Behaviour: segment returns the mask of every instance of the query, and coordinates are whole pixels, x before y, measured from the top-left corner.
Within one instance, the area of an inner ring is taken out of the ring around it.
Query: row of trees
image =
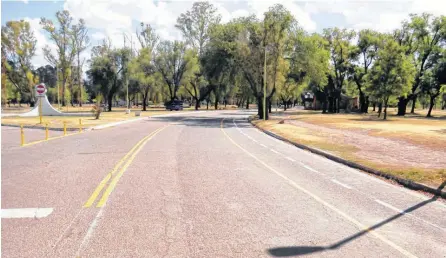
[[[76,25],[67,10],[56,14],[58,27],[43,17],[40,23],[57,47],[56,54],[48,47],[43,50],[50,65],[34,70],[31,63],[35,50],[35,40],[27,22],[19,21],[8,22],[2,30],[2,73],[7,74],[3,89],[12,84],[18,93],[33,99],[32,87],[38,80],[43,81],[52,87],[59,84],[62,104],[81,102],[87,94],[91,100],[99,94],[104,97],[110,111],[116,98],[137,102],[142,101],[144,111],[149,100],[156,103],[182,98],[192,99],[197,110],[203,101],[212,102],[217,106],[230,100],[241,106],[257,103],[259,118],[268,118],[272,103],[283,102],[285,109],[289,104],[300,100],[303,90],[312,90],[322,105],[323,112],[339,112],[346,95],[359,96],[359,112],[368,112],[369,105],[378,105],[380,114],[383,106],[385,120],[389,103],[398,102],[399,115],[404,115],[407,104],[412,103],[411,113],[418,98],[428,96],[430,102],[429,117],[436,99],[444,89],[446,70],[446,20],[445,16],[435,17],[429,14],[411,15],[407,21],[402,22],[401,28],[386,34],[367,29],[356,32],[352,30],[335,28],[325,29],[322,34],[305,32],[289,11],[279,4],[271,7],[261,19],[251,16],[238,18],[223,24],[215,7],[207,2],[195,2],[192,8],[178,17],[176,26],[183,34],[184,41],[161,41],[154,28],[142,22],[137,30],[137,47],[133,42],[120,48],[114,47],[110,39],[106,39],[100,45],[92,47],[86,81],[82,83],[80,54],[89,44],[85,23],[80,19]],[[263,113],[264,99],[269,112]]]

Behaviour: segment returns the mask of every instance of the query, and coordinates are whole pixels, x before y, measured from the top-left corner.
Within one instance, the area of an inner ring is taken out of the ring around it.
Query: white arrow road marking
[[[52,213],[53,212],[53,208],[23,208],[19,209],[1,209],[1,218],[42,218],[46,217]]]

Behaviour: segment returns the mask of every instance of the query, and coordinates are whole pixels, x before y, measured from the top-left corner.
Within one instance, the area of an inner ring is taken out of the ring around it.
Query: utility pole
[[[266,120],[266,70],[267,72],[266,65],[266,59],[267,55],[266,54],[267,50],[265,45],[264,56],[264,78],[263,100],[263,120]]]

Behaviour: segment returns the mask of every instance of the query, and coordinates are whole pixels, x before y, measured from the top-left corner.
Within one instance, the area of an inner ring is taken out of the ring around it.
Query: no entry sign
[[[40,97],[45,95],[46,89],[46,88],[45,84],[41,83],[42,84],[39,84],[35,86],[36,90],[36,95]]]

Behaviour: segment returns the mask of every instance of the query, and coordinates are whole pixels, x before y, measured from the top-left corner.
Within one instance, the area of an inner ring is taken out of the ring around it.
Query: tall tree
[[[428,68],[426,65],[429,58],[442,43],[443,45],[446,40],[446,16],[434,17],[430,14],[424,13],[420,15],[416,14],[410,14],[410,21],[404,21],[401,30],[396,31],[395,36],[401,45],[405,46],[407,55],[413,56],[413,60],[416,67],[416,74],[412,84],[411,91],[408,97],[400,96],[398,106],[398,115],[405,115],[408,101],[411,100],[412,104],[411,113],[414,113],[416,103],[418,94],[420,91],[420,84],[424,73]]]
[[[156,59],[154,63],[156,69],[162,76],[168,89],[169,97],[171,101],[177,99],[177,92],[180,86],[187,68],[187,64],[192,56],[187,54],[188,52],[184,43],[177,41],[172,42],[170,41],[161,41],[157,48],[157,54]]]
[[[142,97],[143,111],[146,111],[149,92],[153,85],[155,80],[154,76],[155,72],[155,68],[152,62],[152,56],[150,48],[145,47],[141,49],[136,57],[132,60],[131,60],[129,65],[130,79],[134,80],[137,83],[139,91]]]
[[[446,50],[442,50],[444,51],[439,52],[434,55],[428,60],[430,68],[426,70],[420,82],[421,92],[429,96],[429,109],[426,117],[432,117],[431,113],[436,99],[440,94],[440,93],[446,89]]]
[[[335,87],[334,100],[335,112],[339,113],[340,109],[340,98],[343,87],[347,78],[349,66],[353,55],[354,50],[354,46],[352,46],[351,42],[355,35],[355,31],[351,30],[335,28],[325,29],[323,33],[325,37],[329,44],[330,54],[330,59],[332,67],[333,78]]]
[[[404,49],[398,45],[396,41],[389,36],[384,39],[382,47],[377,54],[376,60],[368,76],[370,81],[368,89],[371,95],[380,100],[381,100],[384,105],[384,121],[387,117],[387,108],[390,97],[395,97],[402,95],[410,91],[410,83],[412,82],[414,74],[414,68],[408,57],[404,53]]]
[[[128,48],[116,49],[112,49],[109,41],[105,40],[102,45],[93,47],[92,52],[92,57],[90,63],[90,69],[87,73],[91,82],[96,88],[96,94],[99,93],[105,97],[108,104],[108,111],[112,110],[113,99],[118,92],[122,85],[123,71],[126,67],[126,63],[129,61],[130,51]]]
[[[217,13],[217,9],[209,2],[194,2],[191,10],[189,10],[185,13],[182,13],[178,18],[175,27],[181,31],[187,42],[189,44],[194,48],[198,49],[198,55],[201,56],[204,48],[210,37],[209,34],[209,29],[214,25],[219,24],[221,19],[221,15]]]
[[[36,45],[36,40],[28,22],[22,20],[20,21],[8,21],[5,26],[2,26],[1,33],[2,70],[12,84],[17,90],[23,98],[24,97],[29,100],[30,104],[34,106],[34,90],[33,86],[38,83],[38,78],[32,69],[32,59],[35,55]]]
[[[80,19],[78,24],[72,26],[72,30],[73,42],[77,58],[77,81],[79,85],[79,106],[82,106],[83,96],[84,88],[83,90],[82,75],[82,70],[83,62],[81,63],[80,59],[80,55],[88,46],[90,42],[88,35],[88,30],[85,25],[85,21],[82,19]]]
[[[66,98],[64,97],[66,85],[70,77],[71,67],[76,54],[76,45],[73,38],[72,18],[67,10],[56,12],[56,18],[59,25],[57,29],[55,25],[51,20],[42,17],[40,23],[45,31],[49,34],[50,38],[55,44],[57,49],[56,54],[52,53],[50,46],[45,46],[43,50],[45,59],[52,65],[57,67],[61,72],[61,82],[62,86],[61,93],[62,105],[66,105]]]
[[[140,23],[141,31],[137,31],[137,36],[138,40],[140,43],[141,48],[147,48],[151,50],[151,51],[155,51],[157,45],[159,41],[159,37],[155,30],[148,24],[144,24],[143,22]]]
[[[378,50],[379,38],[379,33],[375,31],[369,29],[365,29],[360,31],[358,35],[358,39],[356,47],[353,51],[352,56],[352,61],[349,68],[350,79],[354,81],[357,87],[359,95],[359,108],[362,113],[367,113],[369,104],[369,97],[365,93],[366,76],[376,56]]]

